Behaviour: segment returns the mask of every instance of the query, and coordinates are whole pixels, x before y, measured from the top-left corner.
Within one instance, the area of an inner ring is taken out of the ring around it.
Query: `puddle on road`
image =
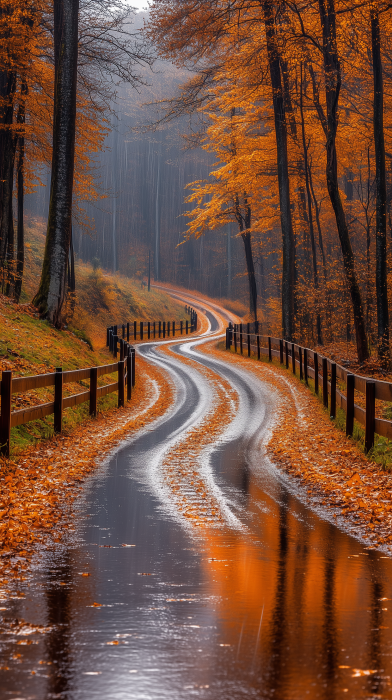
[[[246,523],[245,531],[210,530],[207,535],[199,530],[194,540],[163,512],[158,502],[129,474],[134,444],[119,451],[101,477],[93,478],[80,515],[85,515],[68,546],[44,556],[29,583],[19,585],[26,598],[10,600],[1,615],[51,628],[44,632],[17,626],[8,634],[9,624],[2,622],[0,665],[9,669],[0,671],[0,698],[6,700],[149,699],[202,697],[207,699],[274,698],[281,700],[390,697],[392,668],[392,562],[379,552],[368,549],[309,511],[277,481],[272,498],[262,488],[262,478],[255,479],[237,443],[217,453],[215,466],[219,480],[239,517]]]

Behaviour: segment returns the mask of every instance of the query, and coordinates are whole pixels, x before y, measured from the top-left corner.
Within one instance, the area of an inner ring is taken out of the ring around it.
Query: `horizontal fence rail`
[[[174,321],[134,321],[119,325],[113,325],[107,328],[107,335],[106,344],[115,357],[117,357],[119,340],[125,341],[129,343],[130,339],[137,340],[147,340],[159,338],[174,337],[177,331],[181,335],[196,332],[198,320],[197,312],[186,304],[185,312],[190,315],[190,320],[182,321],[178,322]]]
[[[107,365],[67,371],[58,368],[52,373],[22,377],[12,377],[12,371],[3,371],[0,386],[1,402],[0,425],[0,454],[9,457],[10,449],[11,428],[34,420],[41,419],[49,415],[54,415],[54,430],[57,434],[62,432],[62,421],[64,409],[76,406],[82,403],[89,402],[89,409],[90,415],[97,416],[97,400],[113,392],[118,392],[118,407],[124,406],[126,401],[131,400],[132,388],[135,384],[135,349],[130,344],[122,342],[119,361]],[[17,410],[12,410],[12,395],[22,393],[46,387],[54,387],[54,401],[48,402]],[[63,397],[64,384],[89,380],[90,385],[88,390],[69,396]],[[98,378],[117,372],[117,381],[98,387]]]
[[[352,436],[354,426],[354,419],[365,428],[365,448],[367,452],[374,446],[374,433],[392,440],[392,421],[375,417],[375,400],[392,402],[392,383],[365,377],[352,373],[340,365],[310,349],[275,337],[257,334],[258,324],[230,324],[226,331],[226,350],[234,346],[234,350],[243,354],[245,344],[248,357],[253,351],[260,360],[261,355],[268,356],[269,361],[276,358],[307,384],[310,377],[314,380],[314,388],[317,395],[321,394],[324,406],[330,409],[330,416],[335,419],[337,407],[343,409],[346,414],[346,436]],[[365,409],[355,403],[355,391],[365,396]],[[338,382],[345,385],[345,392],[338,387]]]

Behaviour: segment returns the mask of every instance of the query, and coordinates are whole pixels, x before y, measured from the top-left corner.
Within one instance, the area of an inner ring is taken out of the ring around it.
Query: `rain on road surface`
[[[274,417],[274,392],[248,371],[199,350],[208,337],[183,341],[139,345],[139,353],[168,371],[178,391],[173,409],[143,433],[124,443],[86,483],[78,508],[75,529],[55,552],[43,552],[37,561],[31,578],[19,587],[26,597],[9,600],[2,615],[51,628],[45,633],[16,637],[5,623],[0,640],[0,664],[10,670],[0,670],[0,698],[8,700],[104,700],[173,700],[196,697],[209,699],[274,698],[278,700],[392,697],[392,619],[391,560],[335,527],[325,512],[315,513],[307,507],[292,481],[273,466],[263,451]],[[165,461],[212,410],[218,383],[231,413],[217,438],[195,450],[191,466],[179,461],[177,482],[167,478]],[[208,312],[211,334],[219,325],[213,312]],[[169,345],[173,352],[161,352]]]

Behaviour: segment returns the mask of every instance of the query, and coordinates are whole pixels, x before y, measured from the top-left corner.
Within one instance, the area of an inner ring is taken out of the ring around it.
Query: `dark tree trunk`
[[[4,71],[0,73],[0,96],[3,102],[3,106],[0,111],[0,231],[0,264],[4,267],[6,258],[9,254],[10,242],[9,237],[13,235],[13,211],[12,207],[13,185],[14,165],[16,141],[13,131],[14,107],[14,95],[16,87],[16,73]]]
[[[264,19],[265,25],[269,65],[272,89],[277,150],[277,162],[282,239],[283,259],[282,284],[282,318],[283,334],[285,339],[291,341],[294,335],[295,251],[295,247],[291,212],[287,144],[287,128],[278,49],[274,19],[274,8],[272,0],[263,0]]]
[[[61,314],[67,291],[67,266],[71,236],[72,202],[74,167],[78,42],[78,16],[79,4],[78,0],[54,0],[54,40],[56,61],[53,132],[53,149],[50,198],[46,243],[40,285],[34,301],[42,316],[57,326],[62,324]]]
[[[68,287],[67,310],[67,323],[72,318],[74,313],[76,302],[76,296],[75,261],[73,241],[73,237],[72,226],[71,229],[71,234],[69,251],[68,266]]]
[[[328,192],[335,216],[342,251],[344,268],[352,303],[356,336],[358,358],[361,363],[369,357],[365,327],[365,322],[361,294],[355,271],[354,258],[344,210],[339,190],[337,165],[336,138],[338,123],[337,110],[341,84],[341,71],[337,48],[336,35],[336,25],[335,0],[319,0],[319,10],[323,35],[323,51],[325,78],[327,115],[326,124],[326,152],[327,156],[326,175]]]
[[[300,106],[301,126],[302,141],[304,164],[306,193],[307,201],[309,230],[312,254],[313,272],[313,279],[316,296],[317,320],[317,344],[321,346],[322,342],[321,323],[319,285],[317,259],[313,220],[312,203],[312,197],[310,188],[309,177],[308,154],[308,146],[306,139],[303,105],[303,67],[301,63],[300,70],[300,98],[299,102]]]
[[[254,320],[257,321],[257,289],[254,265],[251,241],[251,233],[250,229],[251,225],[251,209],[247,201],[246,195],[244,198],[244,203],[245,215],[242,214],[238,197],[236,197],[235,206],[236,218],[238,222],[242,240],[244,244],[245,256],[247,270],[249,290],[249,305],[250,313]]]
[[[75,268],[75,261],[73,241],[72,228],[71,229],[71,234],[69,251],[68,270],[68,288],[71,293],[74,293],[76,289]]]
[[[19,140],[19,155],[17,169],[17,250],[16,277],[14,291],[14,296],[16,301],[19,302],[21,294],[24,268],[24,137],[22,136]]]
[[[389,319],[387,285],[386,219],[386,186],[385,153],[383,115],[383,78],[381,54],[379,15],[377,6],[374,2],[371,6],[371,31],[374,87],[373,119],[376,169],[376,287],[377,309],[378,355],[383,364],[388,363],[390,354],[389,345]]]
[[[257,321],[257,291],[252,251],[251,240],[251,235],[249,231],[240,233],[244,244],[245,255],[247,268],[249,291],[250,313],[254,320]]]
[[[25,139],[22,131],[18,139],[18,143],[19,151],[17,169],[17,248],[16,271],[16,276],[14,290],[15,301],[19,302],[22,288],[24,267],[24,171]],[[24,127],[25,121],[25,102],[24,98],[28,91],[27,85],[23,80],[21,90],[21,100],[17,118],[17,122]]]

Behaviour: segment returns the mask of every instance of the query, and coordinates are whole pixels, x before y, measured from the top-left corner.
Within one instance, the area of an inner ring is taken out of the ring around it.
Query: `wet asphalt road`
[[[338,529],[321,509],[317,514],[305,506],[295,486],[275,469],[262,450],[274,417],[274,397],[270,389],[243,369],[227,365],[198,351],[198,341],[175,344],[171,356],[161,354],[157,343],[139,345],[139,352],[168,370],[178,390],[175,408],[148,431],[123,445],[87,483],[78,507],[75,529],[64,546],[37,559],[32,578],[20,587],[26,597],[12,600],[2,615],[49,627],[50,631],[18,637],[8,633],[6,624],[0,640],[1,664],[10,670],[0,670],[0,700],[30,700],[179,699],[197,697],[209,699],[276,698],[282,700],[390,697],[392,669],[391,561]],[[210,368],[231,383],[239,397],[239,411],[219,443],[210,447],[206,468],[224,513],[232,514],[219,527],[196,530],[182,519],[163,484],[163,460],[167,450],[203,419],[214,398],[207,378],[181,360],[182,355]],[[218,326],[210,313],[211,332]]]

